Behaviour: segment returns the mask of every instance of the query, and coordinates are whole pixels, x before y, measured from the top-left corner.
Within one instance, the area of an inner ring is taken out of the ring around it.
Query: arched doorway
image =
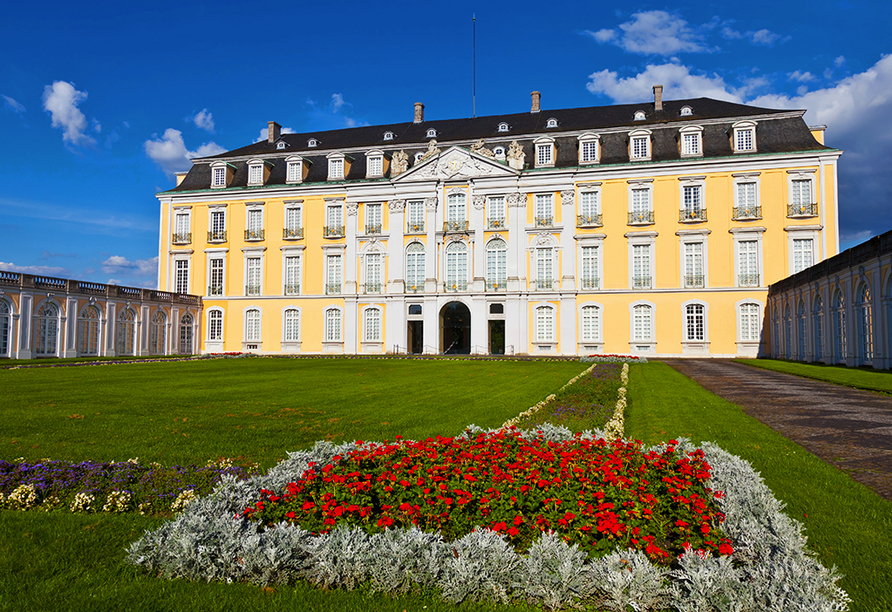
[[[445,354],[469,354],[471,346],[471,318],[469,308],[460,302],[450,302],[444,306],[441,312],[441,352]]]

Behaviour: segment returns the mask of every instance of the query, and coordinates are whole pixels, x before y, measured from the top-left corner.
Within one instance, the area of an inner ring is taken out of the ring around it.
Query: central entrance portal
[[[451,302],[444,306],[441,312],[441,352],[445,354],[470,354],[471,342],[471,318],[469,308],[460,302]]]

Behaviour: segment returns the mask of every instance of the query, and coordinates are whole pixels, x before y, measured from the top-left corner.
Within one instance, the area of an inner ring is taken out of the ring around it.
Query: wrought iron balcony
[[[340,225],[334,226],[326,225],[323,229],[323,237],[344,237],[344,226]]]
[[[554,288],[555,282],[553,279],[536,279],[536,291],[549,291]]]
[[[803,203],[801,204],[792,204],[788,205],[788,210],[787,217],[790,218],[813,217],[818,215],[817,205],[817,203]]]
[[[467,219],[462,221],[444,221],[444,231],[449,232],[462,232],[468,230],[468,223]]]
[[[648,275],[649,276],[632,276],[632,289],[651,289],[652,277]]]
[[[342,294],[342,286],[340,282],[334,283],[325,283],[325,294]]]
[[[698,275],[684,275],[684,288],[703,288],[705,283],[704,275],[700,274]]]
[[[223,295],[223,285],[210,285],[207,292],[209,296],[216,296]]]
[[[245,287],[245,295],[250,296],[259,296],[261,293],[261,285],[257,284],[247,284]]]
[[[762,206],[735,206],[732,210],[732,220],[762,219]]]
[[[284,287],[284,295],[300,295],[300,283],[286,283]]]
[[[207,232],[207,242],[225,242],[227,239],[227,234],[226,230],[213,230]]]
[[[628,225],[639,225],[654,224],[654,215],[653,211],[636,211],[628,213]]]
[[[447,281],[445,288],[446,292],[462,292],[467,290],[467,280],[457,280],[451,282]]]
[[[703,222],[707,220],[706,209],[699,207],[681,209],[679,212],[679,222]]]
[[[250,230],[252,229],[248,229],[244,231],[244,238],[246,241],[251,240],[264,240],[264,230],[262,229]]]
[[[534,219],[534,223],[535,227],[553,227],[553,216],[536,216]]]
[[[365,229],[366,234],[382,234],[382,224],[378,224],[366,224]]]
[[[498,280],[492,281],[488,280],[486,281],[485,290],[488,292],[503,292],[507,290],[507,284],[505,280]]]
[[[405,293],[420,293],[424,291],[424,285],[423,281],[419,281],[417,284],[413,284],[407,281],[405,288]]]
[[[367,282],[364,284],[365,294],[380,294],[382,291],[382,283],[378,282]]]
[[[580,288],[590,290],[595,289],[599,289],[600,285],[600,279],[597,277],[592,277],[588,278],[584,277],[580,279]]]
[[[488,229],[504,229],[507,227],[506,218],[489,218],[487,221],[487,225]]]
[[[302,227],[297,227],[295,228],[283,228],[283,239],[304,239],[304,231]]]
[[[172,244],[189,244],[192,240],[192,236],[191,232],[185,232],[183,233],[173,233],[172,238]]]
[[[423,221],[416,222],[409,222],[407,225],[407,233],[421,233],[425,231],[425,226]]]
[[[738,285],[741,287],[760,287],[760,274],[738,274]]]
[[[583,215],[577,215],[577,227],[598,227],[602,226],[602,214],[598,213],[599,214]]]

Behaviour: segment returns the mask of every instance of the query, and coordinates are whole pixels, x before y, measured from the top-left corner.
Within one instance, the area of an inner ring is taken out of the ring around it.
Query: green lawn
[[[737,359],[736,362],[751,366],[828,382],[849,387],[868,390],[886,394],[892,394],[892,372],[880,370],[853,368],[840,365],[832,365],[805,363],[779,360],[757,359]]]
[[[762,476],[775,495],[786,503],[788,515],[804,524],[810,545],[825,565],[836,565],[846,577],[840,583],[854,601],[851,607],[854,612],[892,610],[892,594],[888,589],[892,568],[892,504],[849,477],[743,412],[741,408],[714,395],[663,363],[631,366],[626,421],[626,435],[650,443],[683,436],[698,442],[713,441],[723,448],[749,461]]]

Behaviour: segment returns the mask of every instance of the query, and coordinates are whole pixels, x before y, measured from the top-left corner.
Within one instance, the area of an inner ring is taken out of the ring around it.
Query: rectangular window
[[[245,312],[245,342],[260,342],[262,338],[261,331],[261,314],[259,310],[252,309]]]
[[[341,205],[332,205],[326,207],[326,225],[324,233],[325,236],[344,236],[344,229],[342,209]]]
[[[210,266],[208,292],[208,296],[219,296],[224,294],[224,258],[214,258],[209,261]]]
[[[407,202],[406,209],[407,229],[407,233],[417,233],[425,231],[424,218],[424,202],[420,200],[412,200]]]
[[[582,259],[581,280],[581,289],[599,289],[600,282],[599,275],[599,247],[595,246],[584,246],[581,250]]]
[[[538,342],[550,342],[554,341],[554,312],[552,308],[544,306],[536,308],[536,338]]]
[[[374,204],[368,204],[365,211],[366,215],[366,226],[365,230],[367,234],[380,234],[382,231],[382,214],[383,206],[379,203]]]
[[[252,296],[256,296],[261,295],[261,257],[248,257],[246,260],[246,270],[245,295]]]
[[[364,327],[365,331],[365,342],[381,342],[381,311],[377,308],[370,308],[365,310],[364,314],[365,318],[365,323]]]
[[[535,196],[535,225],[538,227],[548,227],[553,226],[554,204],[554,198],[553,194],[539,194]]]
[[[219,341],[223,339],[223,313],[218,310],[212,310],[208,312],[208,340],[215,341]]]
[[[540,144],[536,146],[536,156],[537,166],[545,166],[553,164],[553,145],[549,143],[550,144]]]
[[[489,229],[504,229],[506,226],[506,215],[505,198],[501,196],[497,197],[490,197],[487,202],[487,225]]]
[[[226,187],[226,182],[227,172],[226,167],[221,166],[213,168],[213,172],[212,187]]]
[[[582,341],[587,342],[596,342],[600,341],[600,309],[596,306],[593,305],[589,306],[584,306],[581,311],[582,335]]]
[[[646,136],[639,136],[631,138],[631,155],[632,159],[647,159],[649,156],[649,138]]]
[[[812,204],[811,187],[811,180],[807,179],[799,179],[791,181],[791,205]]]
[[[579,213],[577,221],[577,226],[583,227],[588,226],[600,226],[602,222],[600,210],[600,192],[594,191],[584,191],[579,193]]]
[[[644,342],[648,342],[652,340],[652,309],[650,305],[639,305],[633,306],[633,341]]]
[[[758,254],[758,240],[742,240],[737,243],[738,253],[737,261],[738,263],[738,285],[742,287],[756,287],[760,286],[761,282],[759,271]]]
[[[547,289],[552,289],[554,280],[553,265],[553,249],[549,247],[547,248],[539,248],[535,250],[536,256],[536,282],[538,290]]]
[[[424,246],[417,242],[410,245],[407,250],[406,257],[406,292],[418,292],[423,291],[425,275],[425,251]]]
[[[794,274],[813,265],[813,239],[809,238],[807,239],[793,239],[793,268],[790,273]]]
[[[683,247],[684,251],[684,271],[683,286],[686,288],[699,288],[704,287],[703,256],[703,242],[695,242],[693,243],[684,243]]]
[[[497,291],[506,289],[506,266],[507,246],[504,241],[498,240],[494,240],[487,245],[486,252],[486,274],[487,290]]]
[[[598,158],[598,141],[583,141],[581,144],[582,157],[581,162],[595,162]]]
[[[383,157],[379,156],[368,157],[368,177],[377,177],[383,175]]]
[[[688,185],[683,187],[683,213],[682,220],[702,219],[703,213],[702,186],[698,185]]]
[[[262,184],[263,172],[263,166],[259,164],[249,166],[249,176],[248,180],[249,184],[256,185]]]
[[[341,254],[329,255],[326,260],[326,294],[337,294],[341,293],[341,279],[342,265]]]
[[[173,243],[187,243],[191,242],[190,216],[188,212],[177,212],[175,215]]]
[[[755,149],[754,140],[754,133],[753,128],[745,128],[735,130],[735,151],[751,151]]]
[[[685,310],[685,341],[705,341],[705,307],[701,304],[689,304]]]
[[[745,303],[740,306],[739,313],[739,318],[740,340],[746,342],[756,342],[760,340],[759,312],[759,308],[758,304],[752,303]]]
[[[650,289],[652,284],[651,269],[651,244],[637,244],[632,246],[633,255],[632,276],[632,289]]]
[[[189,294],[189,260],[183,259],[176,259],[175,280],[175,292],[179,294]]]
[[[654,216],[652,211],[651,192],[650,188],[633,188],[630,193],[630,199],[629,224],[645,224],[654,222]]]
[[[284,314],[284,341],[289,342],[295,342],[300,341],[300,312],[296,309],[287,309]]]
[[[447,248],[446,255],[446,287],[447,291],[464,291],[467,287],[467,250],[463,247]],[[454,242],[451,246],[457,245]]]
[[[301,259],[299,255],[285,256],[285,261],[284,272],[285,276],[284,281],[284,295],[298,295],[300,292],[300,277],[301,279],[300,269]]]
[[[735,206],[732,217],[734,219],[756,219],[761,218],[761,207],[757,206],[756,195],[756,182],[742,182],[735,185]]]
[[[264,238],[263,221],[263,209],[247,209],[247,227],[245,233],[245,240],[260,240]]]
[[[290,206],[285,209],[285,223],[283,237],[286,238],[303,238],[302,217],[302,208],[295,206]]]
[[[329,159],[329,179],[342,179],[344,176],[344,160],[339,158],[334,159]]]
[[[335,308],[331,308],[325,312],[325,340],[332,342],[341,342],[341,311]]]
[[[298,161],[292,161],[287,163],[287,182],[292,183],[301,182],[303,177],[302,174],[302,162]]]
[[[216,210],[211,210],[210,229],[208,237],[209,241],[226,241],[225,210]]]
[[[379,253],[368,253],[366,257],[365,286],[366,293],[382,293],[382,255]]]
[[[682,155],[700,155],[701,153],[700,140],[701,136],[699,132],[693,133],[682,133]]]

